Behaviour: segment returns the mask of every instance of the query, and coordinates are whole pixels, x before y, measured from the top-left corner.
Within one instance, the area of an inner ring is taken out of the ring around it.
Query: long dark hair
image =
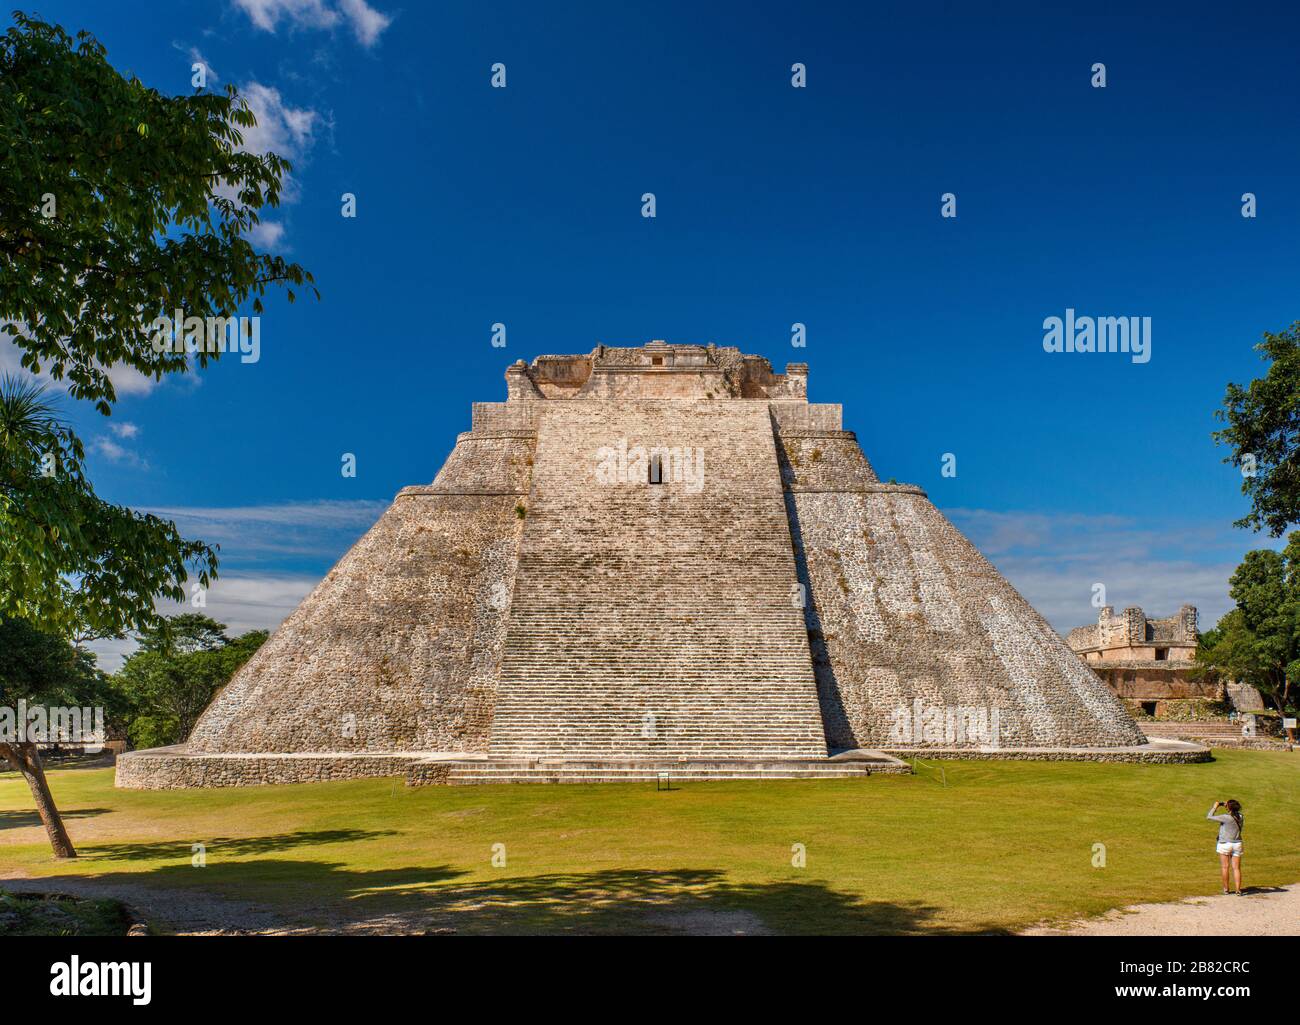
[[[1233,799],[1226,801],[1226,806],[1228,811],[1236,822],[1239,835],[1242,829],[1242,823],[1241,806],[1239,802]]]

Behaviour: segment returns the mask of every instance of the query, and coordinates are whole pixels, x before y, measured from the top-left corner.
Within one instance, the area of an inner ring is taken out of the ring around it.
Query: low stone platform
[[[117,759],[115,784],[124,789],[173,789],[287,784],[373,777],[404,776],[408,785],[450,784],[457,785],[509,782],[567,783],[653,781],[666,771],[672,781],[738,779],[817,779],[858,777],[881,773],[910,773],[910,767],[900,759],[875,751],[849,751],[832,759],[796,760],[699,759],[695,760],[492,758],[460,752],[324,752],[295,754],[219,753],[193,752],[183,745],[127,753]]]
[[[826,759],[725,759],[509,758],[436,751],[392,752],[327,752],[283,754],[193,752],[183,745],[126,753],[117,758],[115,785],[128,789],[173,789],[286,784],[375,777],[404,776],[408,785],[467,785],[497,783],[589,783],[630,781],[653,782],[666,772],[672,781],[853,778],[879,774],[905,774],[913,771],[905,759],[1021,760],[1171,763],[1190,763],[1211,761],[1210,749],[1195,743],[1163,738],[1139,746],[1116,748],[1005,747],[985,749],[924,747],[845,751]]]
[[[185,744],[126,753],[117,758],[115,784],[119,788],[146,790],[269,785],[404,775],[413,763],[437,757],[464,757],[460,755],[435,752],[329,752],[282,754],[258,753],[232,753],[216,754],[190,751]]]
[[[974,760],[1080,761],[1179,764],[1206,762],[1212,760],[1211,750],[1199,744],[1179,740],[1159,738],[1142,745],[1107,748],[1073,747],[1003,747],[979,749],[932,747],[888,748],[887,753],[902,758]]]
[[[833,759],[643,759],[482,758],[457,760],[428,760],[413,765],[407,773],[408,786],[436,784],[465,785],[501,783],[590,783],[656,781],[666,774],[670,781],[855,778],[877,774],[906,774],[912,771],[907,763],[878,751],[858,751]]]
[[[1200,744],[1210,747],[1224,747],[1266,750],[1284,750],[1288,747],[1285,739],[1261,734],[1251,738],[1243,737],[1241,725],[1225,721],[1197,721],[1183,722],[1171,720],[1143,721],[1140,725],[1149,739],[1176,739]]]

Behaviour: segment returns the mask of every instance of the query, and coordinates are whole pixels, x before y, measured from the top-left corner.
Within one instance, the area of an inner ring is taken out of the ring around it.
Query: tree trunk
[[[45,827],[56,858],[75,858],[77,855],[49,789],[39,754],[35,743],[25,742],[14,744],[0,744],[0,752],[16,770],[22,774],[27,781],[33,795],[38,813]]]

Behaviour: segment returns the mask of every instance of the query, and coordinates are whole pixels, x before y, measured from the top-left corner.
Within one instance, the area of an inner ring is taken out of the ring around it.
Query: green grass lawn
[[[842,780],[678,784],[672,792],[656,792],[652,784],[408,788],[395,779],[226,790],[147,792],[114,790],[111,769],[52,770],[51,784],[81,856],[75,863],[54,862],[21,777],[0,774],[0,876],[59,877],[94,877],[107,883],[212,893],[328,925],[398,913],[408,927],[476,932],[674,932],[703,922],[746,922],[784,933],[994,932],[1097,913],[1122,905],[1218,892],[1215,828],[1203,818],[1213,799],[1236,797],[1246,807],[1246,884],[1264,886],[1300,881],[1300,754],[1218,750],[1213,763],[1183,766],[1070,763],[947,762],[913,776]],[[207,867],[191,866],[191,843],[207,845]],[[791,865],[794,844],[806,847],[806,868]],[[1096,843],[1105,844],[1106,867],[1092,867]],[[491,864],[496,844],[505,845],[505,867]]]

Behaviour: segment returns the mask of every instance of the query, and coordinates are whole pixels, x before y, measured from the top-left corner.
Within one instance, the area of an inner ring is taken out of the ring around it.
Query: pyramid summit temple
[[[1147,740],[1115,695],[915,485],[881,483],[835,404],[807,402],[808,365],[794,362],[777,374],[767,360],[729,347],[652,343],[516,362],[506,369],[506,401],[473,404],[472,421],[431,484],[408,487],[211,703],[184,745],[125,754],[118,760],[118,785],[139,788],[240,785],[401,774],[410,782],[578,781],[848,776],[907,770],[907,756],[1204,761],[1206,749],[1172,740]]]

